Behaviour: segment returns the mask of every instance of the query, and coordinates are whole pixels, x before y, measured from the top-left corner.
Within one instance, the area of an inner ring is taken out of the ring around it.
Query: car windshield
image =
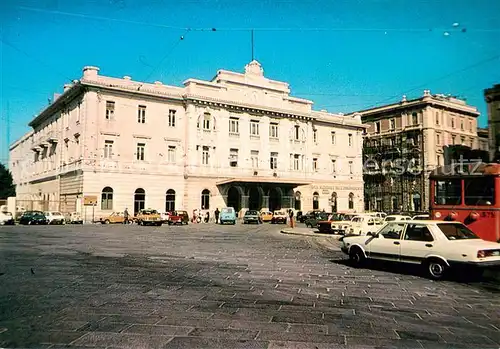
[[[465,226],[461,224],[453,224],[441,223],[437,225],[443,233],[447,238],[449,240],[454,240],[475,239],[480,239],[477,235]]]
[[[385,220],[385,221],[389,222],[387,221],[395,221],[396,219],[396,217],[386,217]]]
[[[430,218],[427,216],[417,216],[412,219],[414,220],[427,220]]]
[[[232,213],[233,211],[233,209],[231,208],[223,208],[221,212],[224,213]]]
[[[275,215],[285,215],[285,212],[281,211],[277,211],[276,210]]]
[[[253,210],[250,210],[246,212],[245,215],[258,215],[258,212]]]

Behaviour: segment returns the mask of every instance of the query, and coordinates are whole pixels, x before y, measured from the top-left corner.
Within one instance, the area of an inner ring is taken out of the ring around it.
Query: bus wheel
[[[446,273],[448,267],[447,266],[445,262],[439,259],[431,259],[427,261],[426,260],[425,267],[428,275],[431,279],[435,280],[439,280],[443,279]]]

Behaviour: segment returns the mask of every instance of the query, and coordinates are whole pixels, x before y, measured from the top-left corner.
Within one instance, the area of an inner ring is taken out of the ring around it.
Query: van
[[[220,216],[219,221],[220,219],[220,224],[230,223],[234,225],[236,224],[236,213],[234,208],[232,207],[221,208]]]

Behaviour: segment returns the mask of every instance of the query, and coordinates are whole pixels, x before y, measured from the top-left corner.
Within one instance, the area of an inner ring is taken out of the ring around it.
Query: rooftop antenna
[[[255,60],[254,59],[254,31],[252,28],[251,33],[251,61]]]

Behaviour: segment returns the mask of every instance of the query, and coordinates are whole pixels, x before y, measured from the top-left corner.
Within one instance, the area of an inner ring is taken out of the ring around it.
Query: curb
[[[282,230],[279,232],[283,234],[294,235],[304,236],[317,237],[326,237],[336,239],[334,240],[338,240],[343,236],[339,235],[328,234],[318,233],[314,233],[313,229],[312,231],[311,229],[309,233],[304,233],[299,231],[287,230]]]

